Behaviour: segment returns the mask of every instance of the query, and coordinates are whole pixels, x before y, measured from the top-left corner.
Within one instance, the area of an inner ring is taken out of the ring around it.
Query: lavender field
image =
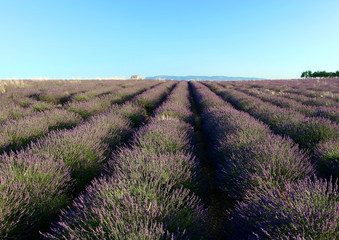
[[[0,239],[207,239],[265,239],[328,240],[339,239],[339,195],[338,191],[339,159],[339,78],[323,79],[242,81],[209,81],[195,82],[160,80],[25,81],[0,85]]]

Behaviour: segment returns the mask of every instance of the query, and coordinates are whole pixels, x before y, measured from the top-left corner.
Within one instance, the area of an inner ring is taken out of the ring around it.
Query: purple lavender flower
[[[109,112],[116,113],[118,113],[130,119],[133,124],[133,127],[137,127],[141,125],[148,118],[146,110],[142,107],[132,102],[127,102],[120,106],[118,105],[112,106]]]
[[[193,226],[198,223],[201,219],[200,215],[203,211],[199,202],[196,198],[190,196],[188,191],[181,189],[171,192],[159,189],[148,189],[156,196],[154,199],[144,198],[137,193],[144,189],[136,183],[130,185],[139,190],[134,195],[130,188],[118,183],[112,178],[103,178],[93,182],[93,186],[88,188],[85,195],[82,195],[74,201],[73,207],[63,211],[59,221],[54,226],[51,233],[44,234],[46,239],[59,239],[63,238],[70,239],[74,238],[87,239],[122,239],[126,238],[141,239],[171,239],[181,235],[182,239],[189,238],[189,233],[182,229],[177,225],[179,221],[173,221],[174,219],[181,220],[184,226],[190,224]],[[181,213],[181,215],[172,215],[171,212]]]
[[[256,135],[248,135],[238,132],[238,133],[227,135],[225,138],[221,139],[217,148],[220,154],[224,154],[220,161],[219,165],[221,177],[221,185],[233,198],[242,199],[245,193],[249,191],[259,192],[263,189],[274,187],[283,187],[285,181],[294,181],[298,179],[302,179],[309,175],[313,172],[313,168],[307,156],[297,148],[290,139],[284,139],[278,136],[272,134]]]
[[[0,112],[0,125],[9,120],[14,119],[18,119],[29,115],[33,113],[33,110],[29,108],[25,108],[20,106],[16,104],[11,101],[5,102],[1,101]]]
[[[235,215],[232,221],[233,235],[240,239],[320,239],[329,240],[338,239],[339,201],[337,181],[334,185],[326,180],[306,178],[295,182],[286,182],[283,189],[279,188],[268,189],[265,193],[258,193],[250,196],[250,201],[246,200],[238,203],[235,209]]]
[[[148,125],[141,128],[135,134],[133,138],[133,144],[140,148],[145,149],[152,152],[159,153],[166,153],[168,152],[173,153],[181,151],[190,152],[195,151],[192,144],[193,139],[192,138],[194,130],[192,126],[184,122],[179,122],[179,120],[161,120],[157,119],[159,120],[154,120]]]
[[[190,111],[191,105],[189,100],[190,94],[187,82],[181,81],[183,82],[179,82],[168,96],[166,101],[159,107],[154,111],[153,115],[156,118],[165,120],[168,119],[177,119],[182,120],[193,125],[194,121],[194,116],[191,110]]]
[[[30,233],[39,225],[44,225],[49,219],[50,215],[54,214],[68,202],[69,192],[72,185],[69,168],[62,162],[56,161],[50,156],[42,154],[40,155],[23,152],[9,155],[0,155],[0,193],[1,197],[0,206],[0,237],[3,239],[17,239],[30,236]]]
[[[38,138],[49,132],[51,130],[61,128],[69,128],[77,124],[81,121],[81,117],[77,114],[71,113],[65,110],[54,109],[54,110],[38,113],[16,120],[7,121],[6,123],[0,126],[0,153],[6,150],[12,149],[13,150],[18,149],[22,146],[27,145],[30,141]]]
[[[171,182],[172,187],[183,185],[187,188],[191,189],[198,190],[198,187],[200,179],[200,166],[197,160],[192,153],[177,152],[175,153],[167,152],[169,153],[157,153],[151,152],[146,149],[141,149],[134,145],[133,148],[123,148],[114,153],[111,159],[108,163],[108,168],[106,171],[110,174],[114,174],[115,178],[126,181],[141,181],[145,183],[149,180],[148,185],[154,187],[156,186],[160,188]]]
[[[54,157],[54,161],[61,161],[71,168],[72,176],[76,179],[76,188],[78,191],[84,189],[87,184],[103,169],[103,165],[111,149],[115,147],[125,136],[131,132],[130,126],[130,122],[122,116],[114,113],[107,113],[106,115],[102,115],[95,117],[89,122],[79,126],[72,130],[53,131],[46,137],[31,145],[32,151],[38,153],[46,153]]]
[[[132,238],[137,239],[195,239],[207,237],[203,233],[207,216],[198,197],[188,189],[195,190],[199,174],[199,167],[196,159],[192,153],[191,143],[194,136],[194,131],[192,126],[178,119],[160,119],[156,116],[162,112],[158,110],[154,117],[150,119],[150,123],[140,128],[134,135],[129,148],[121,148],[113,154],[106,170],[107,176],[93,181],[92,185],[88,187],[85,194],[76,199],[72,207],[63,212],[59,222],[55,223],[52,232],[44,235],[48,239],[75,238],[79,236],[83,239],[101,238],[106,239]],[[149,92],[155,92],[154,96],[147,96],[137,97],[135,101],[148,110],[159,104],[163,96],[164,90],[174,83],[167,83],[158,87],[152,88]],[[182,87],[178,87],[173,90],[173,95],[180,91]],[[167,101],[176,101],[171,94]],[[172,105],[164,102],[164,107]],[[180,104],[184,104],[188,101],[182,100]]]
[[[241,92],[234,90],[224,89],[217,92],[225,99],[231,102],[238,108],[248,112],[252,115],[258,118],[269,125],[275,132],[290,137],[303,148],[310,151],[313,155],[316,146],[319,142],[330,141],[336,141],[339,137],[339,129],[338,124],[336,124],[327,119],[315,117],[309,118],[295,111],[289,109],[281,108],[265,102],[255,97],[249,96]],[[315,160],[317,162],[322,160]],[[321,169],[321,167],[317,169]]]
[[[315,148],[314,155],[321,173],[323,173],[325,177],[328,176],[333,176],[333,178],[339,178],[339,140],[329,140],[327,141],[323,141],[318,144]]]
[[[167,81],[157,86],[156,86],[141,94],[132,99],[132,101],[138,104],[139,104],[145,108],[149,114],[157,107],[158,103],[162,101],[168,95],[169,91],[173,88],[176,83],[175,81]]]
[[[155,83],[150,83],[145,85],[138,84],[134,86],[127,88],[118,89],[109,94],[91,99],[87,101],[77,102],[71,102],[65,106],[69,111],[74,112],[79,114],[86,119],[92,116],[103,112],[109,108],[113,104],[119,104],[124,102],[130,99],[134,96],[144,91]]]
[[[217,181],[220,187],[225,190],[234,198],[241,199],[247,191],[259,191],[270,186],[282,186],[284,181],[288,179],[292,181],[297,179],[301,179],[313,172],[313,169],[305,154],[299,150],[291,140],[272,134],[268,126],[258,121],[247,113],[238,111],[228,105],[220,107],[211,103],[212,108],[207,105],[201,116],[202,118],[204,134],[210,143],[212,151],[218,166],[219,177]],[[215,94],[206,88],[200,88],[195,91],[202,96]],[[204,98],[198,99],[198,103],[205,103]],[[205,97],[211,99],[211,97]]]

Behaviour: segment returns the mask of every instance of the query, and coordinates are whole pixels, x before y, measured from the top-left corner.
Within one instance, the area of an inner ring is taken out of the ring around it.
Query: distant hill
[[[264,78],[245,77],[237,77],[219,76],[194,76],[196,75],[180,76],[162,75],[157,75],[159,76],[145,77],[145,79],[159,79],[178,80],[197,80],[224,81],[247,80],[264,80]]]

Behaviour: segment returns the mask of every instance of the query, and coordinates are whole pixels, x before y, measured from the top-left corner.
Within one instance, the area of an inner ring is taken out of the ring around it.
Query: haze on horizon
[[[317,70],[334,71],[339,70],[339,32],[337,28],[339,21],[339,1],[335,0],[296,0],[275,1],[267,0],[227,0],[195,1],[191,0],[181,1],[177,0],[167,1],[96,1],[80,0],[68,1],[64,0],[52,1],[32,0],[0,1],[0,30],[2,34],[0,41],[0,79],[11,78],[85,78],[128,77],[133,74],[144,76],[169,75],[196,75],[250,77],[271,79],[298,78],[304,70]]]

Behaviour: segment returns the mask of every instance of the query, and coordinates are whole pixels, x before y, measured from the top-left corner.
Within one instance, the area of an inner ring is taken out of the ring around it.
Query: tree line
[[[339,77],[339,71],[334,72],[318,71],[313,72],[309,70],[307,71],[302,72],[301,77],[302,78],[324,78]]]

